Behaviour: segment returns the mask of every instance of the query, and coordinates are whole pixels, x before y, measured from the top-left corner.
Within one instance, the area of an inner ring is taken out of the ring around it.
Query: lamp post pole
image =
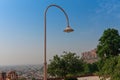
[[[69,32],[67,33],[74,31],[69,25],[69,19],[65,11],[64,10],[64,9],[57,5],[53,4],[51,5],[49,5],[46,9],[44,15],[44,80],[47,80],[47,66],[46,53],[46,47],[47,49],[46,44],[46,16],[47,12],[50,7],[56,7],[60,9],[64,14],[66,18],[67,22],[67,26],[65,30],[63,31],[65,32]]]

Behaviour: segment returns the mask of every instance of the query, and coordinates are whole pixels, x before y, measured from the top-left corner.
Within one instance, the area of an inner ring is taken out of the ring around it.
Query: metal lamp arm
[[[59,8],[64,14],[66,18],[68,27],[69,25],[69,19],[67,14],[64,9],[57,5],[54,4],[50,5],[46,8],[44,17],[45,21],[46,24],[46,15],[49,8],[54,6],[55,7]]]

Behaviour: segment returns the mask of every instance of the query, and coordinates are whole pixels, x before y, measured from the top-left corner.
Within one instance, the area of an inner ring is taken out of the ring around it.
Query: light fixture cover
[[[69,26],[68,25],[64,31],[65,32],[70,33],[68,32],[73,32],[74,30]]]

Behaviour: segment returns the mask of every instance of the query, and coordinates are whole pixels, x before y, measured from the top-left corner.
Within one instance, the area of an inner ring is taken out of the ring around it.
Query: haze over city
[[[66,29],[66,20],[64,15],[60,10],[53,7],[52,7],[48,10],[47,17],[47,60],[51,59],[54,55],[58,54],[59,55],[63,54],[63,51],[69,51],[77,53],[79,56],[82,52],[92,50],[92,49],[96,48],[99,39],[105,29],[110,28],[114,28],[120,31],[120,0],[0,0],[0,66],[5,65],[14,65],[35,64],[43,64],[43,60],[44,36],[44,12],[47,6],[51,4],[56,4],[60,6],[65,10],[69,17],[71,26],[75,31],[72,33],[64,33],[63,31],[65,27]]]

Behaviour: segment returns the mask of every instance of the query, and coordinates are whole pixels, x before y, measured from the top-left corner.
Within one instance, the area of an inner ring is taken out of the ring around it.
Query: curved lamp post
[[[69,25],[69,19],[66,13],[60,6],[53,4],[51,5],[49,5],[46,9],[44,15],[44,80],[47,80],[47,66],[46,53],[46,15],[49,8],[54,6],[55,7],[59,8],[64,14],[66,18],[67,22],[67,26],[64,31],[65,32],[69,32],[67,33],[74,31]]]

